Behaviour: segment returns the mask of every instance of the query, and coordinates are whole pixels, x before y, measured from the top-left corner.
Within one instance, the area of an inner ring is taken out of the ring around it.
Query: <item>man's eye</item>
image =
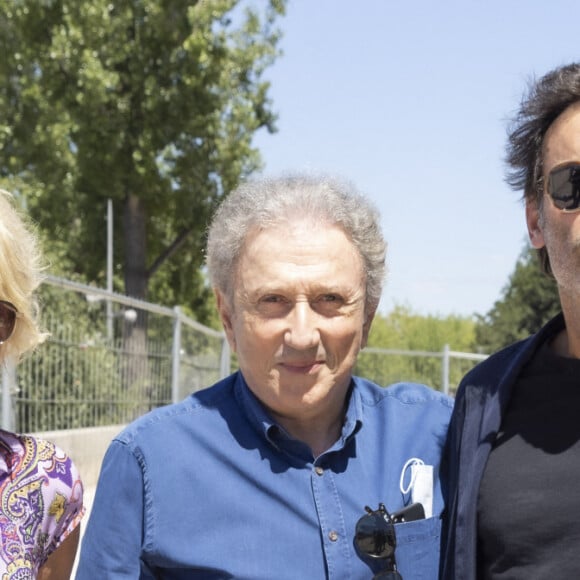
[[[339,302],[340,301],[340,297],[338,295],[334,294],[326,294],[321,296],[321,301],[329,303],[335,302]]]
[[[340,313],[344,305],[344,299],[339,295],[330,293],[320,295],[312,305],[315,310],[321,314],[327,316],[334,316]]]
[[[256,310],[260,315],[268,317],[277,317],[284,316],[291,307],[291,303],[283,296],[279,295],[264,295],[258,299],[255,305]]]
[[[277,295],[269,295],[262,297],[259,302],[270,303],[279,303],[283,301],[282,297]]]

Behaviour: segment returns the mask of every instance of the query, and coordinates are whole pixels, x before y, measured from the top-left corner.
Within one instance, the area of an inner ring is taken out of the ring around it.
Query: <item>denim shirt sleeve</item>
[[[141,468],[135,456],[127,446],[115,439],[111,444],[104,458],[96,494],[87,529],[83,538],[77,580],[99,580],[106,578],[110,580],[155,578],[142,569],[140,558],[142,538],[144,534],[143,525],[144,516],[143,503],[143,477]]]

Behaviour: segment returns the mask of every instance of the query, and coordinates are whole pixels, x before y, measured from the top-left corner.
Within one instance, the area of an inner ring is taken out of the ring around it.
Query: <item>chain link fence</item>
[[[368,378],[381,385],[386,385],[402,381],[424,383],[447,394],[454,395],[461,378],[476,364],[485,359],[489,355],[452,351],[446,344],[442,351],[438,352],[400,350],[366,347],[359,355],[355,373]]]
[[[154,408],[185,398],[190,393],[213,383],[230,373],[230,353],[224,334],[204,326],[186,316],[178,308],[172,309],[50,276],[39,292],[43,326],[50,334],[48,340],[14,369],[8,364],[3,373],[2,422],[4,428],[21,432],[37,432],[123,424]]]

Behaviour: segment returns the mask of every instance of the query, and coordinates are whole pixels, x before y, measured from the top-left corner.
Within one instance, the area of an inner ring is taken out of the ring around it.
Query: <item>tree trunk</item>
[[[125,260],[125,290],[127,295],[136,298],[147,300],[147,291],[146,236],[146,214],[141,197],[129,193],[125,201],[124,218]]]
[[[141,197],[129,193],[125,201],[124,216],[125,262],[125,289],[127,295],[139,299],[146,300],[148,279],[147,275],[146,226],[146,214]],[[129,395],[143,402],[134,408],[135,417],[149,410],[148,398],[150,394],[149,363],[147,356],[147,312],[137,309],[137,319],[133,322],[124,322],[123,348],[125,361],[123,371],[125,387]]]

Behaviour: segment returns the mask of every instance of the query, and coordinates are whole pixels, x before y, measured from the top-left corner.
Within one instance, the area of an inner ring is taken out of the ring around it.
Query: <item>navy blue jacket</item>
[[[496,437],[514,385],[522,368],[532,357],[543,342],[564,327],[564,320],[561,313],[543,327],[539,332],[496,353],[478,365],[463,378],[458,389],[454,410],[448,434],[444,471],[447,475],[444,479],[447,508],[446,528],[443,533],[441,580],[475,580],[477,575],[477,498],[482,477],[487,460]]]

